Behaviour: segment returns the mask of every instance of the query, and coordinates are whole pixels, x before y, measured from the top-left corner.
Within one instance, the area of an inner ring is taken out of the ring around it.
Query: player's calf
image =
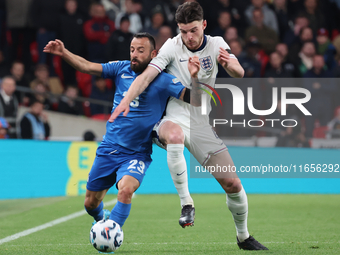
[[[118,191],[117,200],[118,200],[116,204],[112,210],[110,215],[110,219],[116,222],[117,222],[122,228],[124,224],[129,215],[131,208],[131,201],[133,194],[139,186],[139,182],[135,177],[128,175],[124,175],[122,179],[118,182]]]
[[[103,219],[104,215],[102,198],[105,196],[107,190],[97,192],[93,191],[87,190],[84,204],[85,209],[89,215],[91,215],[94,219],[95,221],[99,221]]]

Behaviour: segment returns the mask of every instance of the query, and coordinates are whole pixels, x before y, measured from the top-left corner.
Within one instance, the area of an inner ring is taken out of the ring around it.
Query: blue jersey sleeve
[[[168,85],[166,86],[167,90],[171,97],[172,96],[176,98],[179,99],[184,88],[185,88],[182,84],[177,78],[173,76],[174,77],[169,77]]]
[[[103,63],[101,64],[103,69],[102,74],[102,78],[114,78],[116,77],[118,72],[123,66],[124,65],[124,61],[111,61],[113,62]]]

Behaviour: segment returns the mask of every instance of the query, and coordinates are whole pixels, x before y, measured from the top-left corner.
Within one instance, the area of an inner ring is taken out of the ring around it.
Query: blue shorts
[[[91,191],[100,191],[111,188],[114,184],[119,182],[125,174],[136,178],[139,182],[141,184],[147,170],[152,160],[149,154],[142,153],[130,150],[116,144],[115,145],[102,141],[97,150],[95,159],[88,177],[87,185],[87,189]]]

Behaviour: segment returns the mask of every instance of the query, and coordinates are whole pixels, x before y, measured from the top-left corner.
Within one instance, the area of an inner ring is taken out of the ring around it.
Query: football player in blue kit
[[[151,134],[154,126],[161,118],[166,106],[168,98],[172,96],[190,103],[190,89],[185,88],[173,75],[162,72],[141,95],[130,102],[131,110],[128,117],[119,116],[114,123],[107,122],[105,135],[97,150],[94,162],[88,178],[85,202],[85,210],[97,221],[106,218],[112,219],[122,227],[130,212],[132,195],[140,185],[152,160],[150,156],[152,152],[152,139]],[[134,36],[130,46],[130,61],[117,61],[101,64],[90,62],[68,51],[60,40],[51,41],[44,47],[44,52],[50,53],[60,56],[78,71],[115,80],[116,88],[112,111],[120,102],[137,76],[142,73],[152,59],[156,56],[155,41],[153,37],[146,33],[139,33]],[[111,212],[103,210],[103,199],[107,192],[115,184],[118,189],[117,202]],[[187,63],[192,77],[196,79],[200,66],[198,58],[193,58]],[[192,88],[198,93],[199,89]]]

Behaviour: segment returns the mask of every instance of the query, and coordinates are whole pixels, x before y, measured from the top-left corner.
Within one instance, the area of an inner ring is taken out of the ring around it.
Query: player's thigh
[[[153,142],[163,149],[166,149],[166,145],[169,144],[184,144],[184,141],[185,137],[182,129],[181,126],[175,123],[168,119],[162,119],[154,126],[153,133]]]
[[[130,180],[131,181],[125,184],[134,184],[130,187],[134,191],[139,187],[143,180],[147,170],[149,167],[152,161],[151,156],[143,153],[136,153],[134,154],[128,155],[117,171],[117,176],[116,181],[117,179],[117,188],[119,189],[125,182],[121,183],[121,181],[125,181],[122,179],[125,178],[126,180]],[[136,182],[131,178],[126,179],[125,175],[126,176],[128,176],[132,177],[138,181]]]
[[[190,138],[189,143],[190,143],[188,148],[191,153],[202,166],[205,166],[208,161],[212,155],[216,155],[222,152],[227,150],[227,148],[223,142],[216,134],[210,125],[206,124],[191,128],[189,136]]]
[[[119,150],[120,149],[105,143],[103,141],[98,148],[96,152],[96,156],[90,172],[88,177],[87,186],[87,190],[95,192],[100,192],[108,189],[113,186],[116,181],[116,172],[118,168],[120,163],[119,161],[121,157]]]
[[[124,188],[128,188],[132,190],[133,192],[137,190],[139,188],[140,184],[138,180],[134,177],[129,175],[124,175],[118,183],[117,186],[119,190]]]
[[[228,193],[235,193],[240,191],[242,187],[241,182],[237,175],[235,166],[229,152],[226,150],[211,156],[207,162],[205,166],[211,173],[220,184],[224,190]]]

